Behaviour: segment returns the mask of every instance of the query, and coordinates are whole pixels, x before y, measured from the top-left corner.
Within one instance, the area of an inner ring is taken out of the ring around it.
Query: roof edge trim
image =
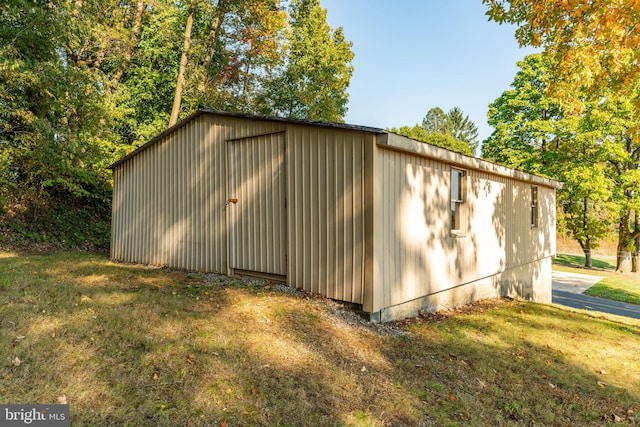
[[[416,154],[464,168],[487,172],[496,175],[502,176],[551,188],[558,189],[562,188],[562,183],[548,178],[542,177],[526,172],[514,169],[485,160],[458,153],[450,150],[411,139],[394,133],[387,132],[387,138],[377,138],[377,144],[384,147]]]

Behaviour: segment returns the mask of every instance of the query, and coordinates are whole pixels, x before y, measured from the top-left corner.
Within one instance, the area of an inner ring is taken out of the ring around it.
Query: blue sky
[[[493,130],[487,123],[488,105],[508,89],[518,69],[515,63],[534,50],[529,48],[520,49],[514,37],[514,27],[489,22],[485,14],[486,9],[481,0],[321,0],[322,7],[328,10],[328,22],[333,27],[343,27],[347,39],[353,42],[355,72],[351,78],[349,111],[345,119],[347,123],[384,128],[420,123],[429,109],[438,106],[446,111],[458,105],[479,127],[479,141],[485,140]]]

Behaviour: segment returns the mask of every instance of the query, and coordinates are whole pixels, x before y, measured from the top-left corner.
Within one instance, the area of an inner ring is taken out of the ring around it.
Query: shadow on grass
[[[48,256],[0,258],[0,395],[1,402],[56,403],[62,395],[70,404],[73,425],[155,425],[159,426],[264,425],[520,425],[534,423],[552,425],[599,425],[614,415],[625,418],[640,398],[640,373],[629,365],[640,351],[640,328],[589,317],[549,306],[515,302],[498,302],[495,307],[397,324],[410,334],[391,336],[366,328],[333,310],[326,301],[282,293],[275,286],[244,285],[221,276],[190,274],[168,270],[112,264],[102,256],[62,254]]]
[[[555,258],[554,263],[560,265],[577,268],[584,268],[585,260],[585,256],[562,254],[557,254]],[[610,270],[615,270],[616,266],[606,261],[598,259],[592,259],[592,263],[593,269]]]

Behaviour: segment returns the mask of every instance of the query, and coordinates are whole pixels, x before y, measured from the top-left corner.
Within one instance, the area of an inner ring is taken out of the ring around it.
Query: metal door
[[[278,275],[286,275],[286,252],[287,248],[286,211],[285,143],[284,132],[276,133],[228,141],[228,200],[230,235],[230,267],[234,269]]]

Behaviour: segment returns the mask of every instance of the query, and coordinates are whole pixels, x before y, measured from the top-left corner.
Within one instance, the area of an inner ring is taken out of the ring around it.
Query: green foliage
[[[544,48],[544,55],[551,59],[550,70],[554,76],[552,90],[555,98],[562,99],[572,111],[584,111],[586,100],[599,98],[606,92],[612,90],[620,97],[634,97],[635,88],[634,84],[640,77],[640,71],[637,65],[640,57],[640,30],[637,26],[640,6],[637,2],[577,0],[564,1],[550,0],[482,0],[488,7],[488,18],[499,23],[516,24],[515,37],[522,46],[527,45]]]
[[[348,95],[347,90],[353,70],[352,62],[354,55],[351,49],[352,43],[345,39],[342,28],[332,29],[326,21],[326,10],[321,8],[319,0],[294,0],[291,5],[291,27],[286,59],[283,72],[269,83],[265,97],[266,111],[287,117],[332,122],[342,122],[347,110]]]
[[[634,240],[640,236],[640,230],[629,222],[633,214],[640,206],[636,189],[640,187],[640,156],[637,120],[633,106],[634,100],[616,98],[612,93],[596,101],[585,101],[585,112],[578,114],[550,95],[548,90],[553,76],[548,57],[534,53],[518,64],[520,68],[509,91],[504,92],[489,108],[489,123],[496,129],[482,145],[483,158],[556,179],[564,183],[564,187],[558,192],[559,212],[558,217],[560,228],[577,240],[586,253],[598,246],[597,242],[617,224],[619,231],[619,251],[634,244]]]
[[[478,130],[475,124],[470,119],[468,115],[466,117],[459,107],[454,107],[446,114],[451,124],[451,135],[454,139],[466,143],[471,149],[474,154],[478,146],[477,136],[478,138]]]
[[[477,147],[477,128],[467,115],[465,116],[460,108],[455,107],[446,113],[439,107],[429,109],[421,125],[416,124],[412,127],[407,126],[403,126],[399,128],[391,128],[390,131],[419,141],[424,142],[470,156],[473,156]]]
[[[27,240],[66,245],[91,240],[98,246],[104,246],[103,225],[108,224],[111,193],[110,172],[106,167],[167,127],[175,91],[190,1],[96,0],[69,1],[15,0],[0,5],[0,218],[7,231]],[[342,122],[348,98],[346,91],[352,70],[351,44],[345,40],[341,29],[331,30],[318,1],[302,1],[292,4],[290,26],[278,0],[196,0],[180,114],[182,118],[202,104],[224,110],[271,114],[284,111],[269,101],[286,96],[292,117]]]
[[[560,138],[566,134],[571,134],[576,124],[570,119],[566,119],[564,110],[558,101],[545,95],[551,76],[550,76],[545,58],[537,53],[529,56],[517,64],[520,68],[513,81],[511,90],[506,91],[493,103],[489,105],[488,123],[496,129],[482,145],[482,157],[512,167],[547,176],[554,176],[554,172],[550,170],[556,162],[552,155],[554,147],[560,144]]]
[[[1,221],[11,225],[18,234],[35,237],[35,232],[45,240],[52,232],[64,239],[80,229],[74,219],[89,213],[104,217],[102,212],[109,211],[110,189],[106,171],[97,165],[110,158],[107,142],[111,133],[104,125],[111,119],[103,104],[100,78],[77,63],[73,46],[75,38],[67,32],[63,22],[74,28],[78,21],[65,15],[65,4],[37,2],[33,3],[12,2],[3,7],[2,14],[10,18],[0,21],[1,45],[0,60],[0,141],[2,147],[0,181]],[[75,228],[61,226],[60,221],[74,223]],[[85,240],[76,235],[75,241]]]

